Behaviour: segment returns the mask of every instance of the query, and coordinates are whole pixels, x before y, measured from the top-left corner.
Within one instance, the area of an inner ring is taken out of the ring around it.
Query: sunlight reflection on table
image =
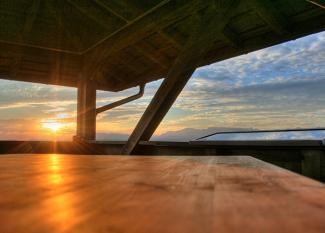
[[[49,198],[46,198],[42,205],[46,212],[47,218],[48,223],[54,227],[56,232],[67,232],[82,220],[80,212],[78,215],[78,205],[80,201],[77,195],[73,192],[69,190],[69,184],[74,178],[72,174],[63,169],[69,166],[69,162],[72,162],[68,159],[62,159],[62,156],[56,154],[48,155],[47,165],[48,167],[48,172],[43,185],[46,184],[48,192]]]

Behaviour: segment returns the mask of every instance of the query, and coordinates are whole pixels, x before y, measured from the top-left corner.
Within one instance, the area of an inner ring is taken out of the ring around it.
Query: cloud
[[[208,127],[225,125],[230,126],[272,128],[303,126],[308,127],[325,125],[325,120],[320,117],[324,112],[323,108],[324,104],[325,72],[324,60],[325,56],[325,32],[251,53],[203,67],[197,70],[170,111],[169,116],[176,112],[187,112],[187,114],[178,119],[167,118],[160,129],[176,125],[177,123],[183,127],[190,125],[194,127]]]
[[[72,101],[70,100],[76,99],[76,88],[61,87],[57,86],[40,84],[35,84],[23,82],[9,81],[5,80],[1,80],[1,85],[2,89],[0,93],[0,104],[4,103],[8,104],[9,103],[13,103],[18,101],[21,102],[46,102],[58,100],[60,101],[65,100]]]
[[[256,83],[262,83],[270,79],[281,76],[285,77],[289,79],[295,77],[303,76],[316,77],[320,75],[324,75],[325,67],[323,66],[325,54],[325,32],[316,34],[295,41],[291,41],[280,45],[273,46],[268,48],[244,55],[223,61],[198,69],[194,75],[194,79],[197,78],[212,79],[216,81],[224,81],[228,78],[227,82],[236,85],[248,85]]]

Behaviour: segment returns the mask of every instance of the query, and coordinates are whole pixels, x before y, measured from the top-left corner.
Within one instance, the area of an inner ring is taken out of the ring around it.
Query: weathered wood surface
[[[325,188],[322,184],[252,158],[247,156],[219,157],[150,157],[138,156],[134,157],[112,156],[33,155],[5,155],[0,157],[0,232],[10,233],[53,232],[151,232],[175,232],[219,232],[263,233],[296,232],[325,232]]]

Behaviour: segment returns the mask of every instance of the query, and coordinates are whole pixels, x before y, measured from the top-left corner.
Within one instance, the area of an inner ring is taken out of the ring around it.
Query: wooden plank
[[[227,8],[223,9],[218,8],[218,14],[213,8],[209,8],[201,18],[197,18],[196,27],[193,32],[193,34],[185,46],[183,51],[175,61],[163,82],[146,110],[129,138],[121,153],[124,154],[132,154],[140,140],[149,140],[160,123],[184,87],[201,60],[212,44],[219,33],[223,30],[229,19],[233,6],[236,1],[229,1]],[[216,26],[215,22],[220,22]]]
[[[51,154],[53,155],[0,155],[0,232],[13,233],[21,232],[30,233],[53,232],[86,233],[90,232],[167,233],[237,232],[246,233],[264,232],[271,233],[323,233],[325,229],[324,215],[325,211],[325,185],[247,156],[193,157],[148,157],[104,156],[84,155],[80,156]]]

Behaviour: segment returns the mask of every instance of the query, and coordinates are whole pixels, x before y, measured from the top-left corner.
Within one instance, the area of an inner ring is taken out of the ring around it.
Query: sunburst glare
[[[49,120],[47,121],[42,121],[42,123],[41,123],[43,128],[47,129],[54,133],[58,132],[60,130],[65,127],[64,123],[59,122],[54,120]]]

